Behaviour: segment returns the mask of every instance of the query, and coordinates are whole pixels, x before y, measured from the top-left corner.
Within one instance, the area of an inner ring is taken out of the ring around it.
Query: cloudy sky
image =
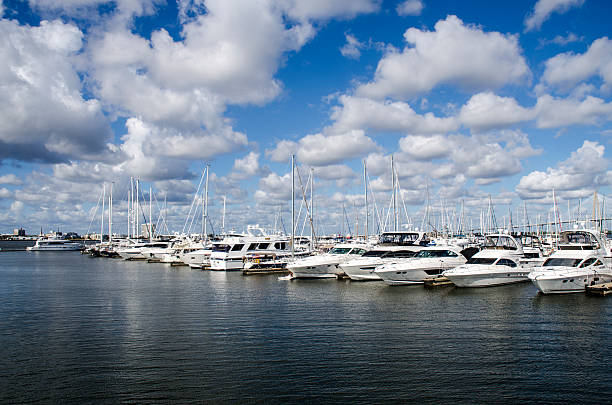
[[[0,233],[21,226],[31,233],[56,229],[81,232],[99,229],[99,214],[94,214],[104,185],[114,184],[114,231],[127,230],[127,196],[130,177],[140,179],[145,200],[153,188],[155,213],[165,204],[170,230],[183,230],[205,164],[210,164],[210,226],[220,231],[222,200],[226,199],[226,228],[242,229],[247,224],[290,225],[290,156],[295,154],[303,184],[314,173],[316,219],[320,233],[338,232],[364,223],[363,164],[367,166],[370,191],[370,222],[387,222],[391,185],[390,162],[392,154],[399,177],[402,222],[421,226],[427,200],[434,217],[430,222],[439,227],[443,211],[447,222],[458,219],[461,205],[475,227],[491,196],[499,223],[512,212],[516,223],[526,207],[531,223],[550,214],[554,187],[562,219],[591,211],[593,191],[605,196],[610,190],[609,152],[612,129],[612,41],[609,37],[611,4],[593,0],[539,0],[492,3],[488,1],[368,0],[0,0]]]

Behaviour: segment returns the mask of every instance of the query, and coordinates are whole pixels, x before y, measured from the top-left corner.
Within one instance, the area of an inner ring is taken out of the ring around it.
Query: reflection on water
[[[166,402],[298,402],[396,403],[401,402],[511,402],[528,401],[559,402],[598,401],[612,393],[612,372],[599,360],[610,358],[612,299],[582,295],[541,296],[530,283],[483,289],[388,287],[382,283],[323,280],[279,281],[276,276],[243,276],[239,273],[200,271],[160,264],[91,258],[75,253],[45,253],[11,252],[0,255],[0,344],[3,361],[0,397],[1,403]]]

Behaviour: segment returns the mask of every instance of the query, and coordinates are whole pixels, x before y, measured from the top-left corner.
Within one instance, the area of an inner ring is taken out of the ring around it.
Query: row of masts
[[[605,207],[605,199],[600,206],[596,192],[593,199],[593,214],[591,219],[582,218],[581,200],[578,204],[578,212],[573,219],[568,200],[568,217],[565,221],[561,219],[554,188],[553,197],[552,221],[550,211],[546,223],[539,219],[532,225],[527,214],[526,204],[523,204],[523,225],[514,224],[510,207],[502,225],[498,224],[490,195],[486,211],[481,210],[478,226],[474,226],[472,217],[468,226],[462,200],[459,214],[455,209],[447,209],[444,199],[440,196],[440,207],[438,215],[433,215],[429,193],[429,185],[426,183],[426,202],[420,228],[416,227],[412,220],[408,215],[399,184],[399,177],[395,167],[393,156],[391,156],[391,197],[390,206],[383,221],[374,195],[371,189],[365,159],[363,163],[363,199],[365,206],[365,223],[362,236],[367,240],[371,231],[370,215],[371,215],[370,203],[374,204],[374,214],[377,227],[375,235],[385,231],[414,230],[426,231],[437,235],[486,234],[502,229],[536,234],[551,233],[559,233],[564,227],[579,223],[592,225],[603,230],[603,224],[610,219],[604,219]],[[152,241],[155,231],[153,223],[153,189],[149,187],[148,220],[140,204],[140,195],[145,201],[140,185],[140,181],[131,177],[129,186],[127,216],[128,227],[127,237],[140,237],[140,217],[141,213],[147,229],[148,238]],[[202,237],[206,243],[208,238],[209,210],[209,177],[210,165],[206,164],[183,228],[183,234],[190,234],[196,215],[198,197],[201,189]],[[314,211],[314,171],[312,167],[305,187],[299,169],[297,175],[302,196],[302,203],[297,217],[301,216],[302,207],[305,207],[304,225],[309,224],[311,245],[315,245],[317,235]],[[291,212],[292,216],[291,239],[293,247],[297,232],[296,209],[296,169],[295,156],[291,157]],[[108,227],[109,241],[112,241],[113,211],[113,183],[111,181],[108,202]],[[100,235],[104,235],[104,217],[106,197],[106,182],[102,191],[102,215]],[[400,226],[399,204],[401,198],[407,221]],[[351,235],[349,218],[343,204],[341,224],[343,229],[345,220]],[[359,211],[355,205],[355,235],[360,236],[359,227]],[[226,199],[223,195],[223,210],[221,232],[225,232]],[[166,214],[160,218],[166,226]],[[306,198],[309,190],[310,199]]]

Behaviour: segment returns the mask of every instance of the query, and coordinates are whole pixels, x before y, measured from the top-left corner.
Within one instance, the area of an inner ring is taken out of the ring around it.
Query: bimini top
[[[508,234],[492,234],[486,236],[484,244],[482,246],[483,250],[506,250],[515,252],[517,254],[522,255],[523,251],[521,242],[516,239],[512,236]]]
[[[571,230],[567,231],[563,231],[559,236],[558,249],[561,250],[600,250],[605,246],[600,236],[595,231],[589,230]]]

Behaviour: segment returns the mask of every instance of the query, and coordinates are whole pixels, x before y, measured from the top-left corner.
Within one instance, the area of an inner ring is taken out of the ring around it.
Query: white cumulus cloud
[[[544,22],[554,13],[564,13],[574,7],[582,6],[585,0],[538,0],[534,7],[533,11],[527,17],[525,20],[525,31],[529,31],[539,29]]]
[[[373,81],[362,85],[357,88],[358,95],[374,98],[397,97],[408,98],[427,92],[441,84],[451,84],[469,90],[486,90],[495,89],[511,83],[518,83],[529,75],[529,71],[516,36],[502,34],[498,32],[485,32],[479,27],[465,24],[457,17],[451,15],[435,24],[435,31],[425,31],[415,28],[408,29],[404,35],[407,45],[403,51],[391,50],[379,61]]]

